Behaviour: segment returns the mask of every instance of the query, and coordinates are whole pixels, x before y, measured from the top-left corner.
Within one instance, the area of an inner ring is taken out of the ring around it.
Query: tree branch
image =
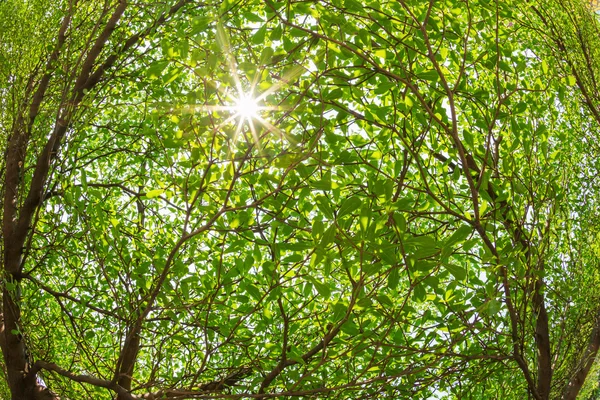
[[[124,400],[134,400],[139,399],[137,396],[133,395],[121,386],[113,381],[105,380],[87,375],[75,374],[55,364],[44,361],[36,361],[28,375],[33,377],[42,369],[54,372],[71,380],[76,382],[85,383],[98,387],[106,388],[115,392]]]
[[[361,289],[363,283],[358,283],[355,287],[347,309],[343,319],[338,322],[323,338],[319,343],[305,353],[301,357],[304,362],[308,362],[313,356],[323,349],[336,337],[344,323],[348,320],[356,301],[356,295]],[[262,382],[258,393],[263,394],[265,390],[280,373],[286,368],[299,363],[298,361],[283,357],[274,369],[270,371]],[[285,354],[286,349],[283,349],[283,354]]]
[[[570,379],[562,395],[562,400],[576,400],[578,394],[594,362],[600,346],[600,310],[597,314],[595,324],[592,330],[586,350],[581,358],[576,370]]]

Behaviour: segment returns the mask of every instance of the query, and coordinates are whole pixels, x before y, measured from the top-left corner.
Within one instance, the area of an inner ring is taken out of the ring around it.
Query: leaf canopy
[[[342,1],[158,2],[59,2],[6,0],[0,3],[0,138],[3,148],[3,295],[5,330],[2,338],[7,380],[1,396],[14,398],[26,380],[18,366],[63,398],[282,398],[298,396],[321,398],[575,398],[596,358],[599,302],[597,174],[598,96],[598,22],[582,2],[540,2]],[[251,93],[256,97],[256,116],[236,113],[235,102]],[[13,365],[8,343],[19,343],[29,356]],[[597,390],[589,383],[584,394]]]

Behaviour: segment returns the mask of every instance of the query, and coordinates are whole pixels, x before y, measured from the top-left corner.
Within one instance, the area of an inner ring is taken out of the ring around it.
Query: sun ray
[[[234,133],[233,139],[233,143],[237,143],[237,140],[240,134],[242,133],[243,129],[244,120],[240,118],[237,125],[236,129]]]
[[[275,126],[266,120],[259,116],[256,120],[263,125],[269,132],[275,133],[279,135],[281,139],[285,138],[287,141],[296,146],[297,142],[292,138],[285,132],[279,128]]]
[[[282,87],[289,84],[304,72],[304,67],[297,65],[286,72],[283,76],[278,78],[278,81],[271,86],[260,95],[256,99],[256,101],[262,101],[268,96],[274,93]]]
[[[263,147],[261,143],[269,132],[279,136],[281,140],[286,140],[290,145],[298,144],[292,137],[265,118],[267,113],[281,111],[288,111],[290,106],[269,104],[270,96],[286,85],[293,85],[299,76],[308,70],[300,64],[279,75],[271,73],[274,82],[265,90],[258,90],[259,84],[265,73],[265,67],[260,67],[250,76],[240,75],[237,62],[232,50],[230,39],[224,26],[218,21],[216,35],[217,43],[221,48],[225,57],[225,65],[230,75],[230,79],[222,82],[214,81],[205,82],[216,89],[218,104],[196,104],[182,105],[180,111],[192,113],[198,112],[217,113],[218,118],[225,117],[222,121],[211,128],[212,132],[222,132],[224,127],[229,126],[234,130],[228,134],[231,145],[229,151],[230,155],[234,153],[241,134],[245,137],[247,142],[253,141],[258,151],[262,152]],[[265,132],[261,131],[263,126]],[[229,115],[220,114],[225,113]]]
[[[250,129],[254,142],[258,149],[259,153],[262,153],[262,150],[260,148],[260,140],[257,133],[256,129],[254,125],[254,121],[250,119],[249,123]]]
[[[240,93],[237,98],[234,98],[235,102],[235,110],[237,114],[241,117],[249,120],[256,117],[259,113],[261,109],[257,101],[253,97],[252,90],[248,93]]]

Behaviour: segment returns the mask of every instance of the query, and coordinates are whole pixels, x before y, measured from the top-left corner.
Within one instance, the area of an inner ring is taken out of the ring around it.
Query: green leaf
[[[252,284],[251,283],[247,283],[245,286],[245,291],[253,298],[257,301],[260,301],[262,297],[258,288]]]
[[[442,265],[458,280],[463,281],[467,276],[467,272],[465,268],[452,264],[447,263]]]
[[[417,74],[418,77],[425,80],[431,81],[435,81],[439,79],[439,75],[437,71],[433,70],[429,70],[429,71],[422,72]]]
[[[157,197],[163,194],[165,190],[161,189],[156,189],[154,190],[149,191],[146,193],[146,197],[150,199],[153,198]]]
[[[342,326],[341,328],[342,332],[346,333],[347,335],[354,336],[359,334],[360,332],[359,327],[354,323],[350,321],[346,321]]]
[[[393,217],[395,223],[397,228],[400,233],[406,232],[406,220],[402,214],[398,212],[394,212]]]
[[[344,96],[344,92],[340,89],[335,89],[329,92],[324,96],[325,100],[334,100],[342,98]]]
[[[312,186],[316,189],[318,190],[327,191],[331,190],[332,186],[331,177],[327,176],[322,179],[317,181],[312,182]]]
[[[337,228],[335,224],[331,224],[324,233],[321,242],[319,243],[319,247],[323,249],[327,248],[330,244],[334,242],[336,233],[337,233]]]
[[[309,277],[311,281],[312,285],[313,284],[317,291],[323,299],[327,300],[330,298],[331,294],[331,287],[330,289],[329,283],[323,283],[318,280],[311,277]]]
[[[399,270],[396,266],[396,268],[392,268],[389,274],[388,275],[388,279],[387,284],[388,288],[392,289],[396,289],[398,285],[400,279],[399,274]]]
[[[413,209],[415,203],[413,199],[406,197],[405,197],[393,203],[393,207],[397,210],[402,211],[408,211]]]
[[[211,21],[211,18],[206,16],[199,16],[193,18],[192,21],[190,34],[195,35],[205,30],[209,25]]]
[[[266,25],[264,25],[256,31],[252,38],[252,42],[255,44],[264,44],[265,37],[266,33]]]
[[[347,306],[340,302],[336,302],[334,306],[333,313],[333,321],[340,321],[345,315],[347,311]]]
[[[420,283],[413,288],[413,296],[416,302],[423,302],[425,299],[427,294],[425,288]]]
[[[494,299],[490,299],[486,304],[484,308],[484,310],[488,315],[493,316],[497,314],[501,309],[501,304],[498,300]]]
[[[452,248],[457,244],[462,242],[470,236],[473,231],[472,227],[468,225],[461,225],[446,241],[444,245],[446,247]]]
[[[355,0],[344,0],[344,4],[346,8],[350,11],[359,11],[363,10],[363,5],[359,2]]]
[[[266,65],[270,63],[272,59],[274,54],[274,50],[270,47],[266,47],[262,49],[261,56],[260,58],[261,64]]]
[[[317,206],[322,213],[329,219],[333,220],[334,218],[333,211],[332,209],[330,200],[328,199],[324,196],[317,196],[316,201]]]
[[[146,73],[150,78],[155,79],[161,77],[162,73],[169,63],[169,61],[165,60],[159,60],[152,63],[147,70]]]
[[[371,209],[368,205],[364,204],[362,208],[360,213],[359,220],[359,225],[362,231],[366,231],[370,223],[371,219]]]
[[[7,291],[12,292],[13,292],[17,289],[17,285],[11,281],[5,280],[4,283],[4,285]]]
[[[350,214],[356,210],[362,205],[362,200],[358,197],[354,196],[345,200],[342,204],[338,212],[337,217],[341,219],[343,217],[349,214]]]
[[[390,265],[392,265],[396,264],[397,260],[397,247],[395,246],[387,246],[389,247],[382,248],[380,253],[379,254],[382,260],[386,263]]]
[[[317,218],[313,221],[312,230],[311,234],[315,240],[322,238],[324,230],[324,225],[322,221],[322,220]]]
[[[263,275],[268,278],[272,278],[275,271],[275,263],[271,261],[264,261],[262,267],[262,269]]]

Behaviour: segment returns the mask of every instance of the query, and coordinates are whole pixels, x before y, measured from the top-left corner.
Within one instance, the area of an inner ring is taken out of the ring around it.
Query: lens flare
[[[249,120],[254,119],[259,117],[259,112],[260,108],[256,99],[255,100],[251,94],[240,94],[240,97],[235,101],[235,105],[234,109],[236,114],[238,114],[241,118]]]
[[[225,118],[213,127],[213,131],[220,131],[224,127],[230,124],[236,126],[233,134],[232,143],[236,143],[240,137],[246,137],[258,145],[263,137],[269,133],[274,133],[292,143],[293,139],[285,132],[276,126],[278,122],[268,122],[268,114],[279,111],[289,112],[290,106],[278,104],[272,104],[273,99],[269,97],[283,87],[290,85],[307,70],[301,65],[297,65],[282,74],[270,74],[274,81],[264,87],[266,82],[259,84],[259,80],[264,74],[263,68],[251,78],[242,76],[238,70],[238,64],[232,51],[227,32],[219,22],[217,28],[217,41],[227,58],[227,66],[233,82],[235,86],[223,85],[212,82],[213,86],[220,94],[220,104],[199,104],[189,105],[185,107],[186,112],[196,112],[219,113],[219,117]],[[261,128],[265,128],[265,132],[261,132]]]

